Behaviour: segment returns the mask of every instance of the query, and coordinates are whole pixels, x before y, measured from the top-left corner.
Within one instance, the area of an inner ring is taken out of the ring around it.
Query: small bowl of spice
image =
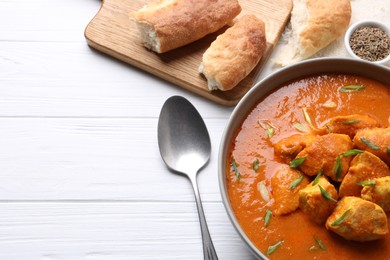
[[[384,64],[390,61],[390,30],[387,26],[382,23],[374,21],[360,21],[350,26],[345,35],[344,42],[346,48],[348,52],[352,57],[364,60],[371,62],[380,64]]]

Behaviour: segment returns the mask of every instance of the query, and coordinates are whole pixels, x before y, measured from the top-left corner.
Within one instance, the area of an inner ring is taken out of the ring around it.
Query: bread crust
[[[265,25],[263,21],[259,19],[254,15],[244,15],[230,28],[220,35],[217,38],[206,51],[203,55],[202,59],[202,63],[199,69],[205,76],[208,81],[208,86],[210,90],[219,89],[223,91],[229,90],[234,87],[251,72],[261,59],[266,48],[266,38]]]
[[[183,46],[199,39],[210,33],[217,31],[228,23],[241,12],[241,7],[238,0],[157,0],[147,5],[135,12],[130,13],[130,18],[135,20],[141,32],[149,29],[151,33],[146,33],[143,40],[147,47],[159,53],[162,53]],[[157,40],[152,39],[153,44],[147,44],[148,37],[156,37]]]
[[[282,49],[280,53],[274,60],[277,64],[284,66],[303,60],[310,57],[327,46],[333,41],[342,35],[346,30],[349,24],[351,17],[351,9],[350,0],[328,0],[324,1],[318,0],[294,0],[294,5],[291,17],[291,30],[286,31],[291,33],[286,46]]]
[[[314,0],[306,0],[306,4],[309,12],[308,26],[304,28],[300,34],[300,45],[303,47],[304,59],[311,56],[321,49],[325,47],[345,32],[349,24],[351,17],[351,6],[349,0],[328,0],[324,1]]]

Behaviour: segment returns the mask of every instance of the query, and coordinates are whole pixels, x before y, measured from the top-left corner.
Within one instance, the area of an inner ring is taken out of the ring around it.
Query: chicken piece
[[[351,139],[355,136],[356,132],[360,129],[381,127],[380,126],[379,122],[373,118],[367,115],[363,115],[356,114],[354,115],[332,117],[325,125],[317,130],[317,134],[335,133],[348,135]]]
[[[374,203],[357,197],[350,196],[346,196],[339,201],[335,209],[327,220],[325,225],[327,229],[332,231],[344,238],[348,240],[359,241],[370,241],[382,238],[388,234],[388,223],[386,214],[381,207]]]
[[[372,185],[365,185],[362,190],[361,193],[361,197],[366,200],[371,201],[379,205],[383,210],[387,212],[390,211],[390,176],[386,176],[386,177],[377,178],[373,180]]]
[[[386,164],[390,166],[390,127],[385,128],[381,128],[363,129],[358,131],[355,136],[353,140],[355,144],[359,149],[366,150],[372,153],[382,159]]]
[[[348,172],[344,178],[340,186],[339,191],[339,197],[349,196],[353,196],[360,197],[363,186],[357,183],[359,182],[369,180],[386,176],[390,176],[390,171],[388,166],[379,158],[373,154],[369,152],[365,151],[366,152],[356,155],[352,160]]]
[[[285,215],[290,213],[294,211],[298,208],[298,204],[299,196],[298,194],[299,190],[306,186],[309,182],[308,178],[301,173],[297,170],[293,169],[286,165],[280,168],[273,176],[271,180],[272,195],[274,199],[274,203],[272,208],[275,215]]]
[[[304,162],[299,167],[304,173],[310,176],[315,176],[320,170],[325,175],[336,181],[341,181],[347,172],[351,158],[350,156],[341,156],[342,153],[352,149],[353,144],[348,135],[338,134],[329,134],[321,136],[317,136],[315,140],[304,148],[295,158],[305,158]]]
[[[313,182],[308,185],[304,188],[299,191],[299,208],[313,221],[318,224],[324,224],[326,220],[332,212],[336,206],[336,202],[338,198],[337,190],[335,188],[327,179],[325,176],[321,176],[316,184]],[[335,200],[334,201],[325,197],[322,193],[320,187]]]
[[[303,150],[306,146],[315,140],[316,136],[309,134],[297,134],[290,136],[281,140],[274,145],[274,154],[281,158],[283,162],[288,163],[290,163],[291,160],[295,158],[297,154]]]

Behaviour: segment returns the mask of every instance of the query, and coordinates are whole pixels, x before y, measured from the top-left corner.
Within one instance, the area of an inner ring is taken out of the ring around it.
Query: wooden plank
[[[0,235],[0,259],[31,259],[54,260],[67,259],[106,260],[133,259],[142,260],[159,259],[163,260],[184,259],[197,260],[203,257],[200,228],[195,205],[191,203],[137,202],[113,203],[98,202],[68,203],[52,203],[39,202],[35,203],[0,203]],[[204,203],[204,208],[213,242],[220,259],[252,259],[251,254],[234,230],[221,203]]]
[[[11,1],[0,1],[0,15],[1,19],[0,32],[0,37],[2,42],[6,41],[41,42],[85,42],[83,35],[84,30],[91,18],[99,9],[100,5],[100,1],[90,1],[70,0],[63,2],[60,0],[38,0],[34,1],[15,0]],[[64,17],[71,17],[71,19],[67,19]],[[45,10],[42,10],[44,6]]]
[[[241,15],[248,13],[253,13],[265,21],[268,47],[264,56],[256,68],[232,90],[224,92],[220,91],[214,91],[210,92],[207,88],[206,80],[198,73],[198,69],[202,55],[207,48],[220,32],[215,33],[207,36],[202,39],[191,44],[163,54],[156,54],[147,50],[143,47],[136,26],[128,19],[128,13],[137,10],[150,1],[134,0],[106,0],[102,2],[102,7],[86,28],[85,35],[89,45],[96,49],[148,72],[209,99],[224,105],[235,105],[241,98],[254,84],[262,68],[267,60],[279,38],[288,20],[292,7],[292,0],[281,0],[277,1],[271,0],[241,0],[240,3],[243,9]]]
[[[60,200],[120,200],[124,201],[135,200],[181,201],[194,202],[194,195],[189,181],[184,177],[170,172],[164,164],[160,156],[157,143],[157,118],[145,119],[129,118],[22,118],[0,118],[0,198],[7,201]],[[199,174],[199,187],[204,201],[221,201],[218,183],[218,170],[217,163],[219,143],[224,127],[224,119],[204,120],[209,129],[212,142],[212,153],[210,162]]]
[[[182,95],[189,99],[199,110],[204,117],[213,118],[228,118],[233,108],[224,106],[210,101],[188,91],[137,69],[131,69],[127,64],[90,49],[86,43],[10,42],[0,42],[0,92],[1,96],[0,109],[0,116],[55,117],[158,117],[161,108],[166,99],[173,95]],[[110,73],[101,73],[109,69]]]

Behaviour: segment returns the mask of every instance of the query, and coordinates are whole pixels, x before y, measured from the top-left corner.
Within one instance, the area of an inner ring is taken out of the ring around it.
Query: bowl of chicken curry
[[[248,92],[235,108],[227,125],[221,141],[219,156],[219,181],[222,199],[233,226],[255,256],[261,259],[386,259],[390,256],[390,97],[390,68],[362,61],[347,59],[326,58],[309,60],[280,70],[261,81]]]

